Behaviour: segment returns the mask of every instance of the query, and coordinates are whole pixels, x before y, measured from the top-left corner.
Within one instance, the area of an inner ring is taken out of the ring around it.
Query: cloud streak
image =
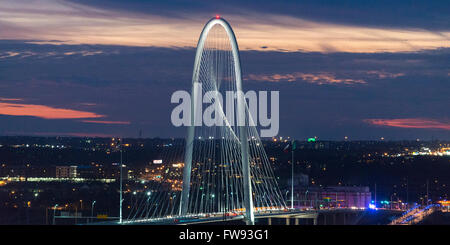
[[[108,121],[92,120],[82,120],[81,122],[89,123],[104,124],[111,124],[124,125],[128,125],[131,123],[128,121]]]
[[[174,47],[195,47],[201,30],[204,24],[212,15],[205,13],[200,15],[196,14],[159,15],[153,12],[145,13],[130,12],[120,9],[103,9],[99,6],[90,6],[81,4],[50,0],[35,4],[17,1],[3,3],[0,1],[0,22],[5,28],[0,30],[0,39],[23,39],[60,40],[70,44],[99,44],[141,46]],[[267,50],[329,52],[395,52],[414,51],[444,47],[449,47],[450,32],[445,30],[439,31],[431,31],[417,28],[369,27],[310,20],[295,16],[265,13],[262,18],[260,13],[247,9],[237,13],[231,13],[225,16],[232,24],[237,36],[240,48],[244,50]],[[6,54],[6,58],[15,54]]]
[[[450,130],[450,121],[446,120],[447,121],[441,121],[432,119],[420,118],[407,118],[403,119],[366,119],[362,121],[373,125],[380,126],[395,127],[404,128],[427,129],[437,129]]]
[[[370,71],[366,72],[366,74],[373,75],[377,76],[379,79],[391,78],[395,78],[403,76],[405,76],[405,73],[392,73],[383,71],[379,71],[373,70],[374,71]]]
[[[24,99],[18,98],[8,98],[0,97],[0,101],[21,101]]]
[[[358,84],[367,84],[364,80],[360,79],[340,78],[336,78],[334,74],[328,73],[322,73],[312,74],[308,73],[294,72],[295,73],[283,74],[261,75],[253,74],[249,74],[244,80],[249,80],[271,82],[294,82],[299,80],[320,85],[327,84],[343,84],[347,85]]]
[[[92,118],[101,118],[106,116],[90,112],[77,110],[57,108],[43,105],[27,104],[12,103],[0,102],[0,115],[19,116],[31,116],[46,119],[69,119]]]

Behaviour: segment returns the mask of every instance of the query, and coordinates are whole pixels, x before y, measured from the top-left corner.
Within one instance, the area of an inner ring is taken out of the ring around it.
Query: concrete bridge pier
[[[259,219],[263,219],[267,221],[267,225],[279,224],[292,225],[300,225],[305,224],[305,225],[313,223],[313,225],[317,225],[319,223],[318,219],[320,215],[316,212],[317,213],[308,213],[290,214],[286,214],[271,216],[270,215],[263,217],[258,217]]]

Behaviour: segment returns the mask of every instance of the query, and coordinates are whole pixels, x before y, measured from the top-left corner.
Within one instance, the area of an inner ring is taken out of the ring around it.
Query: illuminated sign
[[[106,214],[97,214],[97,218],[100,219],[107,219],[108,217],[108,215]]]
[[[162,164],[162,160],[160,159],[158,160],[153,160],[153,164]]]

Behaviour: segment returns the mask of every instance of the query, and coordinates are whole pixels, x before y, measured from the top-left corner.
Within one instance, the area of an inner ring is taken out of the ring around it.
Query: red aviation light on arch
[[[215,17],[216,19],[220,19],[220,15],[216,15]]]

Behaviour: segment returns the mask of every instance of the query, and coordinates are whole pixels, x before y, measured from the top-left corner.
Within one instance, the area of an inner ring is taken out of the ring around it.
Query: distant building
[[[77,170],[77,166],[56,166],[56,178],[74,178],[78,177]]]
[[[356,187],[346,186],[326,187],[322,187],[311,186],[307,187],[299,187],[295,189],[295,200],[294,202],[295,206],[311,207],[318,208],[338,207],[343,208],[367,208],[371,202],[371,193],[368,187]]]
[[[85,165],[80,165],[82,166],[77,166],[77,173],[78,177],[89,179],[103,178],[101,177],[103,176],[98,175],[96,171],[94,170],[96,170],[93,166]]]

